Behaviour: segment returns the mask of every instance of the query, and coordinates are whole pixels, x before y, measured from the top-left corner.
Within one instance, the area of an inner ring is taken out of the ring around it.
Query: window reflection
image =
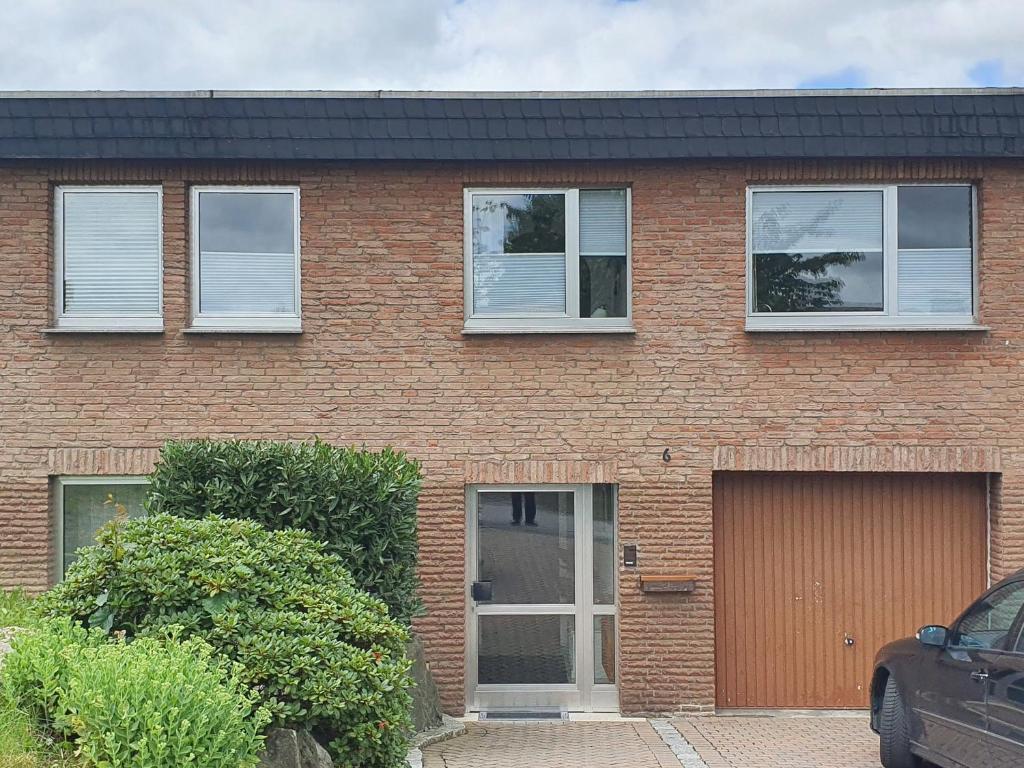
[[[884,308],[884,264],[882,242],[882,193],[878,191],[781,191],[754,193],[752,213],[753,280],[754,284],[753,311],[759,313],[843,312],[881,312]]]
[[[478,496],[478,524],[479,546],[478,581],[491,581],[493,591],[492,604],[571,604],[575,602],[575,528],[573,494],[569,492],[549,492],[517,491],[513,492],[480,492]]]

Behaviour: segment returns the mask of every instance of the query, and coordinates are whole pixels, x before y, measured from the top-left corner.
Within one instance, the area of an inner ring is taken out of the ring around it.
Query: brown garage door
[[[716,650],[716,697],[719,708],[858,708],[867,706],[867,688],[874,654],[883,643],[913,633],[921,624],[951,621],[986,586],[987,554],[986,484],[984,475],[849,473],[735,473],[716,473],[714,483]]]

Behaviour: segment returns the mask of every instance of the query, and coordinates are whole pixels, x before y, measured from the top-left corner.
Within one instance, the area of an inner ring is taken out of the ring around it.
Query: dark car
[[[933,624],[920,629],[916,636],[888,644],[877,654],[871,688],[871,728],[880,735],[880,757],[884,768],[908,768],[919,765],[921,758],[946,768],[1005,768],[1024,765],[1024,570],[991,587],[948,628]]]

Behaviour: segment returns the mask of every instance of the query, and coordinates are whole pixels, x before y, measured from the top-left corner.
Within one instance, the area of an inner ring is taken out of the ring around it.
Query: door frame
[[[465,488],[465,526],[466,534],[464,583],[465,597],[465,687],[467,711],[494,710],[504,708],[527,709],[558,709],[567,711],[602,712],[618,712],[618,684],[594,684],[594,616],[618,615],[618,573],[614,568],[615,601],[613,605],[593,606],[593,484],[468,484]],[[480,492],[504,493],[515,492],[569,492],[573,493],[575,587],[574,604],[502,604],[477,606],[471,595],[471,586],[477,575],[478,545],[477,497]],[[478,684],[478,617],[486,615],[571,615],[575,617],[575,660],[576,684]],[[486,702],[486,694],[491,694],[491,702],[500,702],[502,696],[528,701],[532,693],[537,704],[507,705]],[[618,519],[618,496],[614,494],[612,551],[617,553]],[[619,656],[618,624],[615,620],[615,676],[618,681]]]

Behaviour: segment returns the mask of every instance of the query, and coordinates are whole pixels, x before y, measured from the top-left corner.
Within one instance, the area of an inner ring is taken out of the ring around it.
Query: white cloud
[[[0,89],[660,89],[790,87],[844,73],[840,79],[880,86],[952,86],[973,84],[969,72],[980,62],[995,62],[1009,83],[1024,82],[1024,5],[1017,0],[707,0],[372,0],[179,0],[170,3],[153,0],[0,0]]]

